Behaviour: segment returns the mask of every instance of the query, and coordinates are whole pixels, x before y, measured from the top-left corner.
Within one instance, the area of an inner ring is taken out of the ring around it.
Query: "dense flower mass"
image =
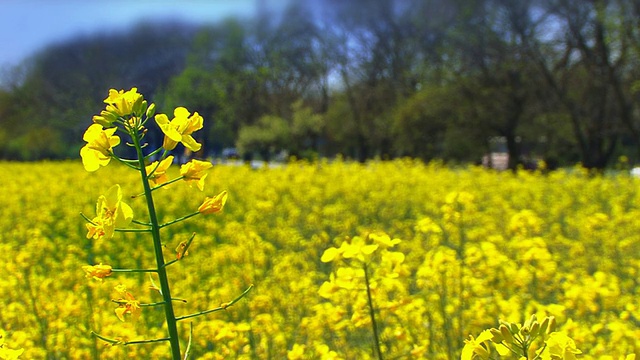
[[[640,315],[638,277],[640,245],[640,182],[622,173],[591,177],[580,169],[543,174],[534,172],[500,173],[474,167],[453,169],[434,163],[399,160],[387,162],[351,163],[341,161],[291,164],[278,168],[253,169],[242,166],[215,166],[207,170],[207,189],[226,190],[234,197],[224,206],[224,216],[198,216],[164,229],[166,258],[175,259],[192,233],[198,233],[186,255],[173,269],[172,297],[188,299],[188,303],[176,302],[176,316],[190,314],[230,301],[249,283],[256,284],[251,293],[228,310],[193,319],[193,359],[373,359],[371,321],[364,289],[366,264],[384,359],[459,359],[467,344],[465,355],[483,353],[475,345],[489,345],[482,331],[501,328],[498,319],[522,325],[534,313],[542,327],[542,319],[554,316],[559,334],[547,339],[549,357],[574,355],[578,359],[629,359],[640,347]],[[79,163],[0,163],[1,195],[0,250],[11,259],[0,263],[0,281],[2,324],[8,349],[24,349],[20,359],[84,359],[167,358],[166,346],[102,346],[90,336],[90,329],[110,337],[132,340],[166,337],[161,311],[141,305],[161,301],[158,291],[150,288],[149,274],[124,275],[115,271],[102,282],[87,278],[82,266],[107,263],[115,269],[131,267],[150,268],[155,258],[145,238],[136,233],[118,233],[116,242],[88,240],[78,212],[94,215],[97,194],[105,194],[107,210],[119,197],[108,190],[116,177],[120,184],[135,184],[141,177],[118,163],[109,165],[109,178],[88,174]],[[171,191],[154,191],[154,201],[161,207],[160,221],[169,221],[201,206],[202,194],[186,186],[171,186]],[[128,197],[140,190],[122,186],[120,199],[144,222],[146,213],[143,199]],[[170,179],[182,176],[179,165],[165,170]],[[492,358],[502,358],[498,348],[486,346]],[[122,282],[131,297],[112,288]],[[115,308],[126,322],[116,320]]]
[[[92,119],[94,123],[99,124],[105,127],[109,127],[113,126],[113,123],[120,118],[132,115],[139,117],[141,116],[144,109],[144,100],[142,94],[138,93],[135,87],[128,91],[112,89],[110,89],[108,97],[104,101],[107,105],[105,109],[99,115],[95,115]]]

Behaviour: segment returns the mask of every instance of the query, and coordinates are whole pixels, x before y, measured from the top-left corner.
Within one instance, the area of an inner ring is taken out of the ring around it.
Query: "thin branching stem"
[[[165,223],[159,225],[160,228],[163,228],[179,222],[183,221],[200,214],[199,212],[195,212],[190,214]]]
[[[379,331],[375,315],[375,309],[373,303],[370,285],[368,270],[367,264],[365,262],[364,267],[364,271],[366,288],[370,319],[371,319],[372,329],[373,334],[374,338],[374,346],[379,360],[383,360],[379,335]]]
[[[170,341],[170,338],[166,338],[150,339],[144,340],[124,341],[122,340],[109,338],[92,331],[92,334],[102,340],[113,345],[127,345],[142,344],[160,342]]]
[[[149,272],[153,272],[157,273],[159,271],[156,269],[111,269],[112,272],[122,272],[133,273],[137,272],[140,273]]]
[[[178,317],[175,317],[176,321],[179,321],[190,318],[200,316],[219,311],[225,310],[229,307],[233,305],[240,300],[250,292],[254,285],[252,284],[241,294],[237,297],[231,301],[220,305],[219,307],[191,314]]]

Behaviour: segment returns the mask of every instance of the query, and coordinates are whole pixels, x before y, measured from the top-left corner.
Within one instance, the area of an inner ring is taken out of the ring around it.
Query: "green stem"
[[[144,226],[150,226],[150,224],[145,222],[140,221],[135,219],[134,220],[133,218],[132,223]],[[143,193],[142,195],[144,195]]]
[[[148,229],[114,229],[114,231],[119,232],[149,232],[152,230]],[[79,214],[89,223],[93,225],[98,225],[95,223],[85,215],[82,213]],[[150,226],[152,225],[134,220],[131,222],[133,222],[140,225]]]
[[[192,217],[200,214],[199,212],[195,212],[190,214],[165,223],[159,225],[160,228],[166,227],[178,222],[186,220]]]
[[[176,321],[178,321],[194,317],[200,316],[214,312],[225,310],[229,307],[233,305],[249,293],[254,286],[253,283],[241,294],[230,302],[223,304],[219,307],[191,314],[182,316],[176,318]]]
[[[161,155],[160,159],[164,159],[168,151],[165,150],[161,147],[158,148],[152,152],[146,155],[144,159],[150,159],[150,158],[158,153],[162,150],[164,150],[163,154]]]
[[[187,345],[184,356],[184,360],[187,360],[190,354],[191,350],[192,339],[193,331],[193,323],[190,323],[190,333]]]
[[[114,272],[158,272],[158,270],[156,269],[113,269],[112,267],[111,271]]]
[[[181,176],[160,184],[152,188],[151,187],[151,191],[154,191],[161,188],[184,179],[184,176],[181,175]],[[137,194],[130,197],[134,198],[139,197],[144,195],[144,193],[139,193],[141,194]],[[150,176],[151,176],[151,174],[147,175]]]
[[[164,265],[163,248],[160,236],[160,229],[151,190],[146,172],[144,161],[144,157],[140,143],[140,133],[132,129],[131,133],[139,162],[139,170],[143,186],[149,214],[149,221],[151,227],[157,267],[157,271],[164,303],[164,307],[171,348],[172,360],[181,360],[179,337],[177,329],[169,283],[166,269]]]
[[[378,327],[375,316],[375,309],[373,303],[368,272],[367,264],[365,262],[364,267],[364,271],[366,287],[368,304],[369,309],[369,313],[371,320],[374,339],[374,346],[379,360],[383,360],[381,349],[379,336],[378,331]]]
[[[101,335],[93,331],[92,330],[92,334],[102,340],[113,345],[124,345],[141,344],[159,342],[170,341],[170,339],[168,338],[151,339],[147,340],[123,341],[118,339],[112,339]]]
[[[148,229],[114,229],[115,232],[119,232],[136,233],[149,232],[152,230]]]
[[[178,259],[174,259],[172,260],[167,262],[162,266],[167,267],[172,264],[179,261]]]
[[[112,159],[114,159],[130,168],[137,170],[139,170],[139,168],[131,164],[129,160],[127,159],[123,159],[119,157],[112,153],[111,156]],[[144,170],[144,167],[143,168]]]

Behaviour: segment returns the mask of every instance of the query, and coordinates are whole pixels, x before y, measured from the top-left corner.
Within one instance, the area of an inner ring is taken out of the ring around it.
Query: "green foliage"
[[[264,159],[268,160],[276,151],[284,149],[290,142],[290,131],[286,120],[275,116],[266,115],[260,118],[256,124],[243,127],[240,130],[237,143],[238,150],[242,153],[251,153],[256,152],[260,154]]]

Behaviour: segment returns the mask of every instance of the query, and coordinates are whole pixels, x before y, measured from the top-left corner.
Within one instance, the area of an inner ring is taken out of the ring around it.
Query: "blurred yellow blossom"
[[[212,198],[207,197],[197,210],[202,214],[212,214],[220,212],[223,208],[227,200],[228,195],[226,191],[222,191],[222,192]]]
[[[541,355],[543,360],[553,360],[558,359],[569,360],[573,360],[577,359],[576,355],[583,353],[576,348],[575,341],[562,332],[552,332],[546,342],[547,347]]]
[[[122,227],[127,225],[133,220],[133,212],[130,206],[122,201],[122,193],[119,185],[116,184],[109,188],[106,193],[98,198],[96,209],[97,216],[91,222],[87,224],[88,231],[87,238],[92,238],[99,240],[105,237],[111,240],[116,227]]]
[[[106,277],[112,275],[112,267],[109,265],[105,265],[101,264],[95,265],[86,265],[82,266],[83,270],[85,271],[88,278],[92,278],[101,281]]]
[[[461,356],[461,360],[470,360],[478,358],[483,359],[489,359],[490,353],[489,346],[485,343],[490,340],[493,336],[489,330],[485,330],[476,338],[470,335],[468,339],[464,341],[465,343]]]
[[[6,346],[5,342],[5,338],[6,334],[3,330],[0,330],[0,360],[17,360],[24,353],[24,349],[11,349]]]
[[[115,287],[115,289],[121,296],[121,298],[112,300],[119,305],[115,310],[116,315],[123,323],[125,320],[125,315],[127,314],[131,315],[132,320],[137,320],[141,314],[142,310],[139,303],[131,293],[127,290],[126,286],[120,284]]]
[[[179,173],[183,176],[185,181],[191,186],[195,183],[199,190],[203,191],[204,187],[204,182],[207,175],[203,172],[214,166],[209,162],[193,159],[187,163],[182,165]]]

